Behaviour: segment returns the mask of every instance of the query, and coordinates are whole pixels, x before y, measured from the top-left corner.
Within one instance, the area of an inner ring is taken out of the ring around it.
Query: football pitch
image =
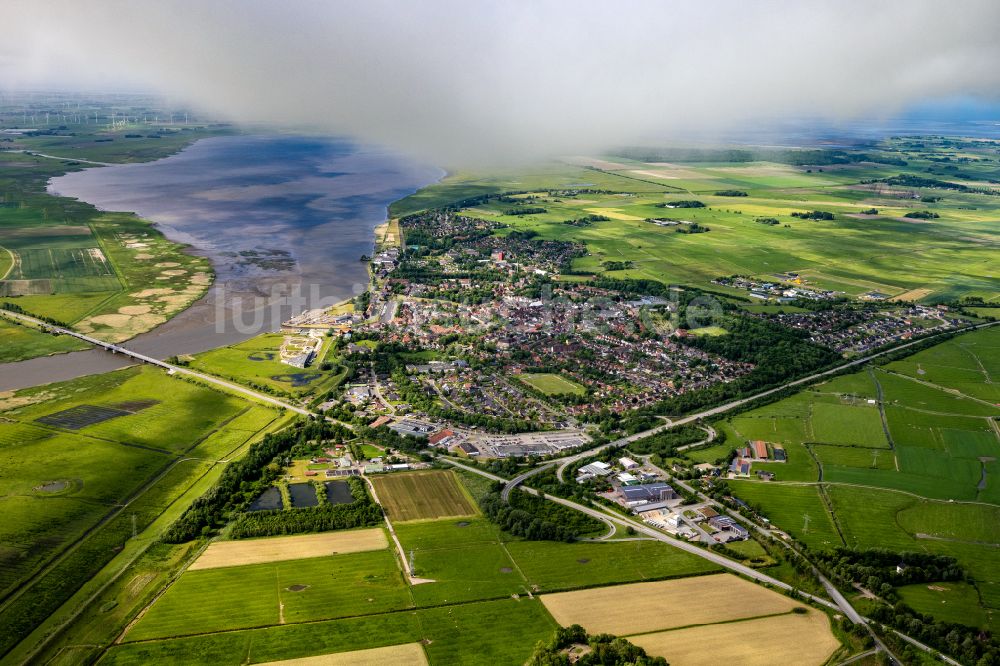
[[[517,376],[518,379],[526,384],[547,395],[569,394],[578,395],[582,395],[587,391],[584,387],[557,374],[549,373],[525,373]]]

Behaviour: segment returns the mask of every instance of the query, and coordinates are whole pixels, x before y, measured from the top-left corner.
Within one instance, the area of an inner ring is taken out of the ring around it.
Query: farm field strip
[[[392,646],[298,658],[264,663],[260,666],[382,666],[387,663],[396,666],[423,666],[428,663],[423,649],[420,644],[411,643]]]
[[[677,629],[628,637],[629,641],[655,656],[665,656],[674,666],[714,666],[718,664],[740,664],[744,666],[769,666],[773,664],[788,664],[817,665],[824,664],[841,645],[831,632],[829,619],[821,612],[810,609],[805,613],[789,613],[781,615]]]
[[[288,560],[294,560],[383,549],[388,548],[388,541],[382,528],[366,529],[235,541],[214,541],[187,570],[195,570],[247,565]]]
[[[464,517],[478,515],[478,511],[471,499],[451,471],[422,471],[370,477],[387,513],[392,521],[401,521],[435,519],[450,517]]]
[[[597,588],[544,595],[539,597],[560,625],[582,624],[589,633],[611,633],[617,635],[632,635],[700,624],[710,624],[756,616],[786,613],[799,605],[792,599],[728,573],[706,576],[617,586],[613,588]]]

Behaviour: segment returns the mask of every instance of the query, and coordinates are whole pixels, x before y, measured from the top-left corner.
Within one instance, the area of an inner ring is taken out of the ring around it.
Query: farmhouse
[[[731,477],[750,477],[751,462],[740,457],[735,457],[729,467],[729,473]]]
[[[755,458],[759,460],[764,460],[768,459],[768,454],[767,443],[761,440],[755,440],[750,443],[753,450],[754,459]]]

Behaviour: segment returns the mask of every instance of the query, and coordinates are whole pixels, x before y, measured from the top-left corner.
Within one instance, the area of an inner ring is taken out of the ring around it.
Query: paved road
[[[900,663],[889,649],[873,630],[867,618],[859,614],[845,597],[818,570],[814,570],[833,602],[795,588],[790,585],[750,567],[734,561],[717,553],[685,541],[678,540],[633,519],[584,506],[566,499],[542,493],[525,485],[521,490],[576,510],[609,524],[630,527],[638,534],[667,544],[709,561],[733,572],[786,591],[793,591],[800,596],[833,610],[840,611],[853,622],[868,629],[879,648],[887,654],[893,663]],[[504,478],[447,458],[437,458],[454,466],[499,482],[507,482]],[[932,648],[898,632],[894,632],[918,648],[931,652]],[[753,527],[766,534],[771,534],[766,530],[747,520],[742,516],[735,514],[742,522],[749,522]],[[953,666],[961,666],[958,662],[942,655],[942,659]]]
[[[6,150],[2,152],[19,153],[31,156],[36,156],[51,159],[65,161],[69,161],[98,166],[116,166],[116,164],[96,161],[81,158],[63,157],[46,154],[31,150]]]
[[[0,311],[2,315],[20,320],[43,328],[49,331],[74,337],[116,354],[122,354],[140,362],[160,367],[173,374],[190,376],[209,383],[224,387],[229,390],[266,403],[306,416],[312,416],[313,412],[303,408],[217,377],[165,362],[128,349],[118,344],[109,343],[72,330],[50,324],[29,316],[9,311]]]
[[[550,468],[557,463],[553,462],[547,464],[541,465],[533,468],[515,477],[506,483],[501,494],[503,502],[508,504],[509,500],[510,492],[516,487],[532,476],[536,475]]]
[[[719,566],[758,581],[766,583],[783,590],[790,591],[795,589],[786,583],[714,552],[685,541],[678,540],[633,519],[585,506],[563,498],[541,493],[533,488],[522,486],[523,491],[576,510],[601,521],[623,527],[632,527],[636,533],[662,542],[714,563]],[[444,457],[440,460],[458,468],[501,482],[507,482],[504,478]],[[834,603],[799,590],[795,590],[799,595],[835,610],[840,610]]]

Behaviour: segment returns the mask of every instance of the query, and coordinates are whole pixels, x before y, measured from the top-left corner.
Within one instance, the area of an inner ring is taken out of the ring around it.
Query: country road
[[[120,164],[102,162],[80,158],[63,157],[46,154],[31,150],[4,150],[3,152],[24,154],[29,156],[33,156],[63,161],[67,161],[98,166],[120,166]]]
[[[578,511],[606,523],[610,522],[625,528],[632,527],[636,533],[662,542],[711,562],[719,566],[757,581],[768,584],[785,591],[793,591],[792,586],[768,575],[725,557],[717,553],[688,542],[676,539],[631,518],[585,506],[563,498],[543,493],[533,488],[521,485],[521,490]],[[439,457],[438,460],[453,466],[498,482],[507,483],[507,479],[448,458]],[[837,605],[829,601],[802,591],[796,590],[799,595],[835,610],[841,610]]]
[[[566,499],[541,492],[533,488],[520,486],[523,491],[581,512],[605,523],[633,529],[635,533],[664,543],[711,562],[727,570],[784,591],[790,592],[830,609],[841,612],[855,624],[859,624],[868,629],[879,648],[889,655],[891,663],[901,663],[872,629],[869,620],[858,612],[835,586],[820,572],[814,568],[814,572],[833,602],[796,588],[780,580],[707,549],[670,536],[633,519],[603,510],[594,509]],[[439,461],[501,483],[508,483],[507,479],[448,458],[438,457]],[[927,652],[936,652],[931,648],[899,632],[893,631],[902,639]],[[941,659],[953,666],[961,666],[958,662],[942,654]]]
[[[51,332],[71,336],[113,353],[125,355],[138,361],[165,369],[171,374],[184,375],[196,378],[202,381],[226,388],[228,390],[256,400],[306,416],[313,416],[314,413],[304,408],[291,404],[268,395],[211,375],[168,363],[130,350],[118,344],[109,343],[78,332],[51,324],[23,314],[0,309],[0,315],[20,320],[40,327]]]

